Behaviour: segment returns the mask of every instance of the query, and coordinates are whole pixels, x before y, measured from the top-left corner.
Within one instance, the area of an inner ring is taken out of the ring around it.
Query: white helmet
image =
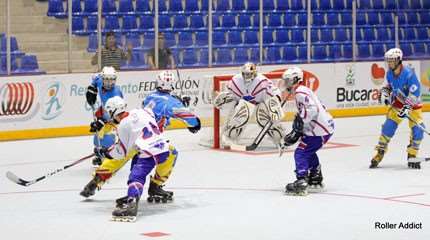
[[[100,74],[102,78],[103,82],[103,88],[107,90],[110,90],[115,84],[117,77],[117,73],[114,67],[104,66]]]
[[[294,66],[295,67],[288,68],[282,75],[282,80],[283,80],[280,85],[280,89],[283,91],[287,91],[290,93],[292,93],[293,87],[303,81],[303,72],[301,68]]]
[[[114,97],[108,99],[104,107],[105,111],[108,113],[110,118],[113,119],[114,119],[114,117],[126,111],[127,105],[124,99],[118,96],[114,96]]]
[[[156,82],[156,88],[163,91],[167,91],[169,92],[174,90],[175,77],[173,73],[169,71],[162,71],[157,75]]]
[[[248,62],[241,67],[241,73],[244,80],[247,83],[251,82],[257,75],[257,71],[256,66],[254,63]]]
[[[403,56],[403,53],[401,49],[397,48],[390,48],[384,55],[384,57],[387,64],[394,62],[394,67],[390,69],[394,70],[401,64]]]

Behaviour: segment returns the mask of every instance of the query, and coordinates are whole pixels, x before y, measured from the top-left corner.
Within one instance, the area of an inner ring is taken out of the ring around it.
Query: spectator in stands
[[[167,67],[174,68],[175,66],[175,62],[173,57],[172,52],[169,48],[165,46],[165,41],[164,34],[159,32],[158,37],[158,68],[160,69],[164,69],[169,68]],[[148,63],[151,69],[156,69],[155,58],[155,48],[153,48],[149,51],[148,58]]]
[[[101,66],[102,70],[105,66],[111,66],[115,68],[116,70],[120,70],[121,61],[124,60],[130,61],[132,54],[132,46],[131,44],[127,45],[127,50],[126,52],[122,49],[118,47],[116,41],[115,37],[114,32],[109,32],[106,34],[105,45],[103,49],[102,47],[101,54]],[[98,51],[92,58],[91,64],[94,65],[98,64]]]

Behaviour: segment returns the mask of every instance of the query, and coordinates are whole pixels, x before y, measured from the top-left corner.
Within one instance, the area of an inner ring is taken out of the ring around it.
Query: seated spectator
[[[103,49],[102,47],[101,54],[101,66],[102,70],[105,66],[111,66],[115,68],[116,70],[120,70],[121,61],[124,60],[130,61],[132,54],[132,48],[131,44],[127,44],[127,52],[117,46],[116,40],[115,37],[114,32],[109,32],[106,34],[105,45]],[[98,64],[98,50],[95,55],[92,58],[91,64],[94,65]]]
[[[163,33],[159,33],[158,36],[158,69],[174,68],[175,66],[175,62],[173,57],[172,52],[169,48],[165,46],[165,41]],[[148,57],[148,63],[151,69],[156,69],[155,60],[155,48],[151,48],[149,52]]]

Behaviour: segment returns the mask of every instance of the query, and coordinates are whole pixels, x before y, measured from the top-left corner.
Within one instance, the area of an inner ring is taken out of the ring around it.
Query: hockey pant
[[[330,138],[333,135],[331,134],[323,136],[303,136],[300,141],[294,153],[295,162],[296,168],[295,172],[298,179],[300,178],[304,178],[308,176],[309,171],[317,171],[320,164],[317,152]]]
[[[380,135],[378,143],[375,150],[382,150],[384,153],[387,149],[387,147],[390,140],[394,135],[396,131],[398,126],[402,121],[403,119],[397,116],[399,109],[392,107],[390,107],[386,116],[387,117],[382,127],[381,135]],[[409,127],[411,131],[410,134],[410,142],[407,148],[407,153],[412,156],[416,156],[419,150],[420,144],[423,138],[423,130],[419,127],[412,121],[408,119],[409,123]],[[409,117],[419,124],[424,127],[422,116],[422,109],[414,109],[409,113]]]

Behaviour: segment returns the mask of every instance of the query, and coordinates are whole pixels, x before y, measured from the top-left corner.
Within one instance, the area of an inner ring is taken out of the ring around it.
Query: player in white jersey
[[[284,147],[288,147],[300,141],[294,153],[296,169],[295,171],[297,180],[295,182],[287,184],[286,189],[286,194],[301,195],[307,195],[308,186],[315,190],[323,187],[322,181],[323,179],[320,162],[316,152],[327,142],[334,132],[334,124],[332,116],[328,113],[324,105],[322,104],[313,91],[304,85],[303,71],[297,67],[293,67],[286,70],[282,75],[281,90],[286,91],[294,96],[298,112],[295,117],[293,124],[293,128],[291,132],[284,137]]]
[[[261,74],[257,73],[256,65],[248,62],[241,67],[241,73],[234,76],[227,86],[227,91],[219,93],[214,100],[214,106],[219,109],[227,105],[233,104],[234,107],[231,107],[229,116],[223,128],[223,139],[229,141],[236,142],[239,138],[254,112],[255,107],[256,120],[259,126],[263,128],[270,120],[274,123],[268,133],[276,144],[279,146],[285,132],[280,122],[284,115],[281,102],[281,92],[273,83],[273,82]]]

